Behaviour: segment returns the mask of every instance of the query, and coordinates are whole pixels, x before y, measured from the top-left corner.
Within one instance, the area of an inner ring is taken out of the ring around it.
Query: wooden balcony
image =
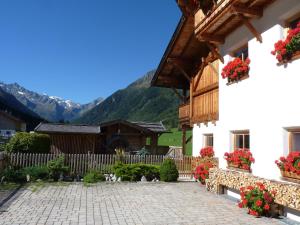
[[[186,125],[190,126],[190,104],[188,103],[184,104],[183,104],[179,106],[179,122],[182,127],[182,125]]]

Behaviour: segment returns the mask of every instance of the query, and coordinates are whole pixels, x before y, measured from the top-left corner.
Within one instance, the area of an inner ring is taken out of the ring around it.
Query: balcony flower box
[[[286,157],[280,157],[280,159],[275,161],[275,162],[280,170],[281,172],[282,177],[287,178],[295,179],[300,181],[300,152],[292,152]]]
[[[255,162],[255,159],[254,159],[250,150],[246,149],[237,149],[230,153],[226,152],[224,156],[225,160],[227,161],[228,167],[228,168],[235,169],[239,171],[242,171],[251,172],[251,164]]]
[[[200,156],[203,158],[213,158],[214,156],[214,152],[213,147],[205,147],[201,149],[200,152]]]
[[[223,79],[227,79],[229,84],[232,83],[242,80],[242,78],[247,77],[249,73],[250,67],[249,68],[250,60],[248,57],[246,60],[243,60],[239,58],[234,58],[232,61],[228,62],[226,66],[224,66],[224,67],[221,74]]]
[[[280,40],[274,44],[274,50],[270,53],[275,56],[278,61],[278,65],[285,64],[292,60],[299,58],[300,58],[300,23],[298,23],[296,28],[294,29],[290,29],[287,36],[285,40]]]

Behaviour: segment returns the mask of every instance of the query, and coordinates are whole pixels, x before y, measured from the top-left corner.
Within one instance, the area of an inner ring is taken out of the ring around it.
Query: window
[[[204,147],[213,147],[213,134],[205,134],[203,135],[204,139]]]
[[[294,151],[300,152],[300,129],[295,130],[289,131],[289,151],[292,152],[296,152]]]
[[[233,150],[236,149],[250,149],[250,136],[249,131],[234,131],[233,133],[232,131],[233,137]]]
[[[248,45],[249,44],[245,45],[233,52],[232,55],[233,57],[237,57],[242,59],[243,60],[247,59],[248,57]]]

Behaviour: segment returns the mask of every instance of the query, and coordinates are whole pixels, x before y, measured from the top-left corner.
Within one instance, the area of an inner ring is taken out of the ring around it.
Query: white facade
[[[207,126],[203,124],[194,124],[193,133],[193,155],[199,155],[199,151],[203,146],[203,134],[214,134],[214,148],[216,155],[220,161],[220,167],[225,169],[227,164],[223,157],[225,152],[233,151],[233,145],[231,135],[231,131],[249,130],[250,134],[250,149],[256,161],[252,166],[252,174],[266,178],[279,179],[281,173],[274,162],[281,156],[288,154],[288,135],[287,128],[300,127],[300,105],[298,100],[300,95],[300,60],[294,60],[286,66],[278,66],[276,58],[270,53],[274,48],[274,43],[283,38],[286,32],[285,23],[286,21],[300,12],[300,0],[278,0],[265,9],[264,13],[262,18],[250,20],[252,24],[261,34],[263,39],[263,43],[258,42],[251,32],[245,26],[241,26],[227,37],[225,43],[220,49],[225,61],[225,64],[220,63],[219,73],[219,120],[215,125],[210,122]],[[227,79],[222,79],[221,74],[222,68],[232,59],[229,55],[229,53],[248,43],[249,57],[251,61],[250,66],[249,78],[227,86]]]

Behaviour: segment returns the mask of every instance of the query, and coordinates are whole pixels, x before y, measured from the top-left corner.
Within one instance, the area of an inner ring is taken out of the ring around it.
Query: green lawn
[[[182,146],[182,131],[181,131],[176,128],[174,128],[169,131],[172,133],[166,133],[161,135],[158,141],[158,144],[162,146]],[[192,155],[192,145],[191,140],[187,145],[187,149],[186,154],[188,155]],[[193,131],[187,131],[187,139],[191,136],[192,132]]]

